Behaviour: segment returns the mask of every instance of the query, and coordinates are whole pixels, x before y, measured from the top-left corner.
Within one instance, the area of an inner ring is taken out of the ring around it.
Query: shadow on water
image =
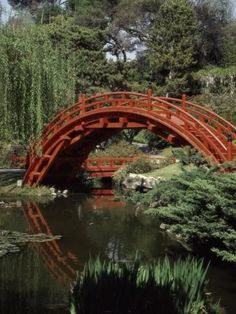
[[[157,223],[153,223],[150,219],[139,214],[132,204],[127,204],[115,198],[112,191],[108,189],[101,190],[97,189],[90,196],[84,195],[76,195],[65,198],[58,198],[46,203],[37,203],[33,201],[23,202],[21,208],[7,208],[0,211],[0,222],[6,229],[32,233],[44,233],[50,235],[62,235],[62,239],[43,243],[23,246],[20,253],[9,254],[0,259],[0,281],[1,305],[0,314],[23,313],[39,314],[56,313],[66,313],[70,283],[76,278],[76,272],[81,269],[90,256],[95,256],[99,254],[101,258],[106,258],[118,261],[132,261],[137,251],[141,253],[142,257],[147,261],[163,256],[167,254],[175,259],[185,252],[181,245],[170,239],[165,233],[161,231]],[[225,293],[228,304],[232,303],[232,293],[235,286],[227,282],[224,288],[229,290]],[[225,277],[230,280],[227,276],[232,276],[227,272],[223,273],[220,269],[223,283]],[[212,270],[211,278],[220,273]],[[233,313],[233,304],[228,313]],[[221,288],[216,292],[222,295]]]

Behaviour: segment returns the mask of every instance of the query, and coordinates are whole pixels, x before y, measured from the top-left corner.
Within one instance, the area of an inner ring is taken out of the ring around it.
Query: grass
[[[21,180],[22,178],[22,174],[1,174],[0,179],[0,196],[37,196],[35,197],[42,196],[51,196],[51,193],[50,188],[44,186],[40,186],[33,188],[25,186],[21,187],[17,187],[17,183],[16,185],[17,180]]]
[[[190,165],[192,164],[183,167],[180,163],[175,163],[159,169],[155,170],[151,172],[143,174],[146,176],[151,176],[155,178],[156,178],[160,177],[164,179],[171,179],[173,176],[180,175],[183,173],[184,169],[188,171],[192,170],[196,167],[194,165]]]
[[[167,157],[173,157],[173,151],[172,153],[173,148],[171,145],[170,147],[164,148],[159,154],[160,156]]]
[[[11,185],[4,186],[0,186],[0,196],[47,196],[51,195],[51,192],[48,187],[42,186],[37,187],[33,188],[29,187],[17,187],[16,184],[9,184]]]

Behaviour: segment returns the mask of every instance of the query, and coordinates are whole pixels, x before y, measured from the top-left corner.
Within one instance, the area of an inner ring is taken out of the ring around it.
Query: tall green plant
[[[205,292],[206,278],[207,268],[203,267],[203,262],[188,258],[184,261],[179,260],[172,264],[167,257],[163,260],[155,263],[143,265],[137,260],[132,264],[124,263],[120,264],[109,261],[93,260],[89,260],[85,266],[83,271],[78,276],[75,286],[73,287],[71,301],[71,313],[83,314],[88,313],[128,313],[143,314],[147,313],[172,314],[206,313],[209,307]]]
[[[55,113],[60,108],[73,101],[75,92],[75,74],[73,57],[64,57],[63,50],[53,44],[50,37],[49,28],[45,26],[26,25],[15,29],[9,26],[6,26],[0,30],[0,109],[2,117],[0,125],[1,135],[0,140],[8,140],[12,139],[24,142],[28,142],[33,137],[39,134],[43,126]]]

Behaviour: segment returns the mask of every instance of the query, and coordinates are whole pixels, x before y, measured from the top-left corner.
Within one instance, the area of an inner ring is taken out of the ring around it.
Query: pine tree
[[[158,79],[158,83],[166,86],[166,92],[173,94],[177,94],[185,91],[186,85],[186,74],[194,64],[194,40],[197,30],[197,24],[194,11],[188,0],[166,0],[161,6],[150,33],[150,37],[148,43],[148,57],[150,65],[152,69],[154,79]]]

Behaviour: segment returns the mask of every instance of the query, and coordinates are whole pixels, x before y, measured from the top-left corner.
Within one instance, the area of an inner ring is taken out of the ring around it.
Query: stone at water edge
[[[166,224],[162,223],[161,222],[160,228],[161,230],[165,230],[166,228]]]
[[[56,190],[56,189],[52,187],[49,189],[51,193],[51,195],[56,196],[57,195]]]
[[[146,175],[136,174],[131,173],[129,174],[128,174],[124,181],[121,183],[128,189],[134,189],[134,190],[140,187],[151,189],[158,183],[163,180],[161,177],[156,178],[152,177],[144,176]]]

